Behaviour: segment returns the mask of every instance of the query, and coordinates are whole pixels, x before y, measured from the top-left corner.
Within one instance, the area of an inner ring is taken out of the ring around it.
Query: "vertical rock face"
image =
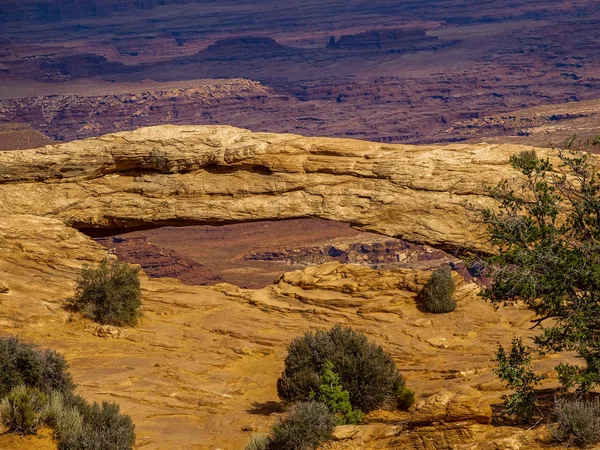
[[[492,206],[485,187],[519,175],[507,164],[511,155],[530,148],[516,145],[488,145],[414,146],[388,145],[341,139],[307,138],[296,135],[257,133],[231,127],[189,126],[161,126],[120,133],[33,150],[0,153],[0,214],[31,214],[58,218],[77,228],[130,228],[144,225],[187,224],[209,224],[311,217],[350,223],[357,228],[401,238],[409,241],[455,250],[459,247],[485,248],[482,238],[485,232],[468,212],[468,205]],[[538,149],[539,154],[552,156],[549,151]]]

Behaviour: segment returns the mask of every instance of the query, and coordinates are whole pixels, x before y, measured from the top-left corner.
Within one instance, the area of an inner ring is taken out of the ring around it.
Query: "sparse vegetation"
[[[398,390],[393,400],[392,404],[396,403],[395,404],[396,408],[400,410],[407,410],[414,404],[415,400],[415,392],[404,385],[400,385]]]
[[[135,442],[135,427],[129,415],[120,414],[120,408],[118,404],[104,401],[101,406],[96,403],[92,405],[86,404],[79,406],[79,411],[82,417],[82,428],[80,433],[72,432],[60,436],[59,450],[76,450],[80,449],[93,450],[128,450],[132,448]],[[69,420],[65,416],[64,421]]]
[[[448,265],[444,265],[433,272],[432,276],[422,290],[422,297],[424,305],[429,312],[436,313],[448,313],[454,311],[457,305],[453,295],[455,286],[451,274],[451,270]]]
[[[587,400],[583,398],[568,398],[566,399],[557,399],[555,403],[554,413],[556,422],[549,427],[553,441],[560,443],[582,447],[600,443],[600,400],[596,399],[591,400]]]
[[[97,268],[84,267],[80,277],[77,282],[76,293],[72,306],[86,316],[100,323],[121,326],[132,326],[136,324],[140,316],[141,298],[140,284],[138,275],[139,268],[120,261],[110,262],[104,259]]]
[[[587,154],[558,150],[562,173],[556,173],[549,159],[539,159],[534,152],[524,152],[511,158],[511,165],[523,174],[523,181],[519,183],[504,181],[488,191],[498,202],[498,209],[486,209],[480,212],[482,220],[486,224],[497,251],[495,255],[483,258],[493,279],[493,285],[483,293],[485,297],[496,302],[517,299],[524,301],[539,317],[537,323],[543,331],[534,339],[540,351],[573,351],[578,353],[586,364],[582,367],[562,363],[558,368],[560,379],[565,389],[576,387],[581,392],[588,392],[600,383],[600,341],[597,336],[600,325],[600,183],[595,168],[590,164]],[[565,145],[573,146],[573,139]]]
[[[343,390],[348,392],[351,407],[366,413],[382,406],[391,398],[395,398],[405,388],[405,381],[398,371],[392,358],[382,347],[368,341],[365,335],[352,329],[337,325],[328,331],[310,332],[301,337],[294,339],[288,347],[288,355],[285,361],[285,370],[277,384],[278,392],[281,399],[288,403],[307,401],[318,392],[322,383],[321,377],[327,360],[332,363]]]
[[[329,439],[335,425],[335,419],[324,404],[319,402],[302,402],[294,405],[290,410],[287,416],[277,425],[273,427],[272,434],[269,439],[268,450],[312,450],[317,448],[319,444]]]
[[[544,377],[535,375],[531,367],[531,353],[529,349],[524,346],[520,338],[513,338],[511,351],[508,355],[503,347],[499,344],[496,359],[498,363],[498,368],[494,370],[501,380],[506,382],[510,388],[516,391],[512,394],[504,397],[505,414],[516,418],[519,422],[526,423],[530,421],[534,410],[536,395],[535,387]]]
[[[23,342],[16,338],[0,338],[0,387],[2,394],[0,404],[0,421],[13,432],[24,434],[36,434],[38,428],[44,424],[53,428],[59,450],[130,450],[135,440],[134,426],[129,416],[120,414],[118,404],[105,402],[101,406],[95,403],[91,405],[74,393],[74,385],[68,371],[68,366],[61,354],[48,350],[42,351],[35,345]]]
[[[260,433],[261,434],[256,434],[251,437],[245,445],[244,450],[267,450],[269,445],[270,439],[268,434],[264,434]]]
[[[44,393],[48,394],[53,391],[66,392],[71,391],[74,387],[71,376],[68,372],[68,365],[61,355],[51,350],[41,350],[35,344],[24,342],[14,336],[7,338],[0,338],[0,398],[7,396],[15,388],[21,385],[38,389]]]
[[[0,401],[0,418],[2,422],[10,431],[27,435],[36,434],[38,429],[45,421],[45,414],[48,397],[37,388],[28,387],[24,385],[19,385],[11,390],[9,394]]]

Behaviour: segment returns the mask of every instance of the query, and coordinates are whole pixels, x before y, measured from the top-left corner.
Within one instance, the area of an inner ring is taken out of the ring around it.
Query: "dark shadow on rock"
[[[252,403],[252,409],[247,410],[251,414],[264,415],[268,416],[274,413],[282,413],[285,409],[282,403],[273,401],[269,401],[264,403],[260,403],[256,402]]]

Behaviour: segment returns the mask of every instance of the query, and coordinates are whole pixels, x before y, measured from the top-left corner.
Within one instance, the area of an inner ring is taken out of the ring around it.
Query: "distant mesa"
[[[273,39],[268,37],[254,36],[248,36],[246,37],[237,37],[222,39],[217,41],[199,53],[199,56],[214,59],[230,59],[234,57],[238,59],[245,57],[249,59],[259,57],[290,55],[298,53],[299,49],[282,45],[278,43]]]
[[[427,35],[425,31],[421,29],[387,29],[383,30],[372,30],[352,35],[344,35],[337,40],[332,36],[326,48],[345,50],[374,50],[378,49],[389,50],[411,47],[425,43],[433,43],[439,40],[437,37]]]

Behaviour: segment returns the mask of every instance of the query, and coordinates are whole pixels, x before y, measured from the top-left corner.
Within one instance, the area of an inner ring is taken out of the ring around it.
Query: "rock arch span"
[[[465,246],[483,248],[483,231],[468,213],[464,204],[491,205],[484,186],[518,175],[508,164],[510,155],[531,148],[517,145],[463,144],[417,146],[381,144],[356,140],[307,137],[289,134],[258,133],[228,126],[157,126],[24,151],[0,152],[0,214],[4,216],[22,214],[55,218],[75,228],[127,228],[147,226],[226,223],[310,217],[351,223],[353,227],[447,249]]]

